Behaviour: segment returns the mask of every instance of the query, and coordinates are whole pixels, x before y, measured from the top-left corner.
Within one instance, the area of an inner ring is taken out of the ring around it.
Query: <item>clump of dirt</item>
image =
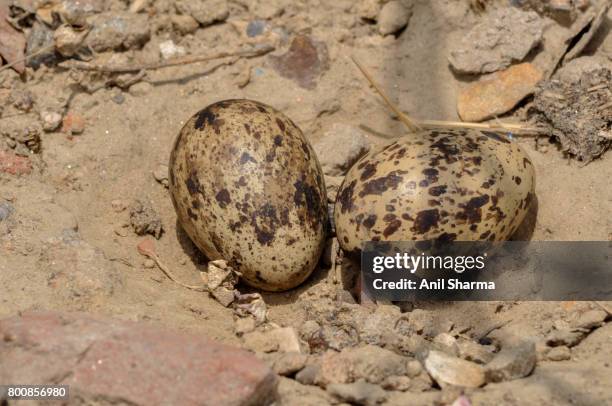
[[[153,209],[152,204],[146,201],[135,200],[130,209],[130,222],[136,234],[141,235],[150,234],[154,236],[158,239],[160,238],[163,230],[162,222],[157,212]]]
[[[550,127],[553,135],[560,141],[563,150],[570,154],[587,163],[600,156],[612,145],[612,72],[606,66],[595,70],[583,72],[579,77],[573,80],[569,78],[565,79],[555,78],[541,83],[536,92],[534,100],[533,112],[539,120]]]

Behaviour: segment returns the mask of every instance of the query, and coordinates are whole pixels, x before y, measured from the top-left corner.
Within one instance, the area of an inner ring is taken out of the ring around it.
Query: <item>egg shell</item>
[[[327,218],[326,192],[321,167],[311,146],[297,126],[285,115],[265,104],[248,100],[227,100],[212,104],[193,116],[184,126],[175,141],[169,163],[169,187],[179,223],[193,241],[210,260],[225,259],[249,285],[269,291],[287,290],[301,284],[313,271],[323,250],[326,236]]]
[[[514,233],[524,218],[534,197],[535,175],[532,163],[527,155],[517,143],[502,135],[493,132],[472,130],[429,130],[405,136],[366,155],[349,170],[338,193],[334,215],[337,236],[343,250],[357,253],[364,241],[420,241],[425,240],[456,241],[505,241]]]

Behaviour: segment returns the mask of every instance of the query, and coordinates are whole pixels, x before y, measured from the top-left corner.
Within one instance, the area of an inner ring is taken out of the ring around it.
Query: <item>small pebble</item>
[[[150,259],[146,259],[143,263],[144,268],[150,269],[155,268],[156,264],[154,260]]]
[[[2,202],[1,204],[0,202],[0,221],[2,221],[6,219],[14,212],[14,208],[10,203],[6,202]]]
[[[186,51],[184,47],[178,46],[171,40],[167,40],[159,44],[160,52],[162,59],[171,59],[185,55]]]
[[[566,346],[558,346],[560,347],[555,347],[549,350],[547,354],[547,359],[551,361],[558,361],[569,360],[571,357],[571,350]]]
[[[399,1],[394,0],[385,4],[378,15],[378,30],[381,35],[388,35],[397,33],[407,25],[411,15],[411,12]]]
[[[266,21],[262,20],[254,20],[249,22],[246,29],[246,33],[248,37],[255,37],[261,35],[265,30],[267,26],[267,25]]]
[[[117,213],[124,211],[128,206],[128,202],[125,201],[120,199],[116,199],[111,202],[111,206],[113,210]]]
[[[49,132],[55,131],[61,124],[63,118],[61,114],[56,112],[47,110],[44,110],[40,112],[40,117],[42,121],[42,126],[44,131]]]
[[[157,181],[166,187],[168,187],[168,166],[164,164],[160,164],[153,170],[152,174],[156,181]]]

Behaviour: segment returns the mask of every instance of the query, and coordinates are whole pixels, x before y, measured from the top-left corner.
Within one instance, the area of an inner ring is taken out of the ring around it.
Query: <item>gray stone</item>
[[[272,367],[273,371],[279,375],[286,376],[292,375],[301,370],[305,367],[308,360],[308,355],[294,352],[290,352],[288,353],[282,353],[273,363]]]
[[[327,391],[339,399],[356,405],[373,406],[380,403],[386,399],[386,393],[380,386],[369,383],[362,379],[361,379],[353,383],[347,384],[331,384],[327,387]]]
[[[456,71],[461,73],[476,74],[492,72],[505,68],[516,62],[522,61],[534,47],[540,43],[543,33],[543,21],[534,11],[527,12],[513,7],[503,7],[492,11],[487,15],[484,21],[476,25],[465,35],[461,37],[461,41],[450,53],[449,62]]]
[[[225,0],[180,0],[175,3],[176,10],[182,14],[191,16],[202,26],[207,26],[217,22],[225,21],[229,16],[229,11],[228,2]]]
[[[318,372],[315,381],[319,385],[325,387],[330,384],[339,383],[351,383],[360,379],[364,379],[371,383],[379,384],[386,378],[393,375],[406,375],[407,363],[408,359],[385,349],[371,345],[366,346],[355,348],[348,348],[339,353],[333,351],[329,351],[322,356],[321,363],[321,367]]]
[[[565,330],[553,330],[546,338],[546,343],[550,346],[566,346],[571,347],[576,345],[582,341],[586,334],[583,331],[577,330],[563,329]]]
[[[597,309],[587,311],[579,316],[577,320],[571,325],[576,328],[580,328],[590,330],[599,327],[603,325],[608,316],[607,312],[603,310]]]
[[[534,342],[530,340],[513,347],[503,348],[495,357],[491,362],[486,365],[485,370],[486,378],[487,382],[499,382],[522,378],[529,375],[534,369],[537,359],[536,347]]]
[[[150,39],[150,33],[147,16],[143,14],[137,14],[126,12],[111,12],[104,13],[91,17],[91,21],[93,28],[86,37],[85,43],[97,52],[112,50],[138,48],[143,46]]]

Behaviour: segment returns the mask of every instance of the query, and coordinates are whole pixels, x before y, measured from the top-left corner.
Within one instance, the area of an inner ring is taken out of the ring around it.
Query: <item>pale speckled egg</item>
[[[366,155],[349,170],[337,195],[334,216],[337,237],[344,251],[357,252],[364,241],[418,241],[427,240],[450,241],[505,241],[514,233],[525,217],[534,195],[535,175],[532,163],[522,148],[515,141],[494,132],[471,130],[429,130],[405,136]]]
[[[300,130],[287,116],[267,105],[252,100],[226,100],[212,104],[193,116],[184,126],[175,141],[169,163],[169,188],[179,223],[192,240],[210,260],[224,259],[242,275],[242,279],[252,286],[270,291],[286,290],[301,284],[313,271],[324,248],[327,226],[327,206],[323,173],[313,149]]]

